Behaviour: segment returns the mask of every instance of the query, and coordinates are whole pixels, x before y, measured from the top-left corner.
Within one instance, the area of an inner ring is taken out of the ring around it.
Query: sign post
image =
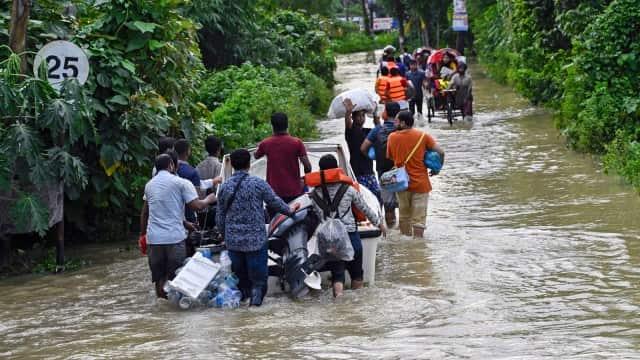
[[[87,81],[89,70],[89,62],[87,56],[83,50],[71,42],[58,40],[48,43],[38,51],[34,60],[34,74],[36,78],[46,78],[53,88],[59,91],[64,80],[70,78],[75,78],[81,86]],[[64,206],[62,209],[62,220],[56,226],[56,272],[64,271]],[[39,74],[43,60],[45,63],[43,69],[46,69],[46,74]],[[60,136],[58,146],[64,145],[64,134]],[[61,193],[63,194],[61,181],[59,185]]]
[[[373,30],[376,31],[391,30],[393,25],[393,18],[388,17],[386,18],[374,18],[373,23]]]
[[[49,43],[40,49],[36,55],[34,62],[34,73],[36,77],[41,78],[45,77],[54,88],[59,90],[64,80],[68,78],[76,78],[81,85],[87,81],[89,70],[89,64],[87,56],[81,48],[71,42],[58,40]],[[47,74],[39,74],[40,69],[43,61],[46,63]]]
[[[464,54],[464,38],[466,33],[469,29],[468,18],[468,14],[466,8],[465,0],[454,0],[454,11],[452,23],[452,30],[457,32],[456,47],[460,54]]]

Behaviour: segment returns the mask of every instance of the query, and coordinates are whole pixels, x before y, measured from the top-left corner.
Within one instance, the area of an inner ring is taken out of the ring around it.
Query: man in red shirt
[[[299,139],[288,134],[288,119],[286,114],[277,112],[271,116],[271,122],[273,130],[273,135],[261,142],[254,156],[257,160],[266,155],[267,157],[267,182],[278,196],[287,203],[292,201],[299,196],[303,194],[303,182],[301,178],[299,167],[299,163],[302,163],[305,173],[311,172],[311,165],[308,159],[303,142]]]

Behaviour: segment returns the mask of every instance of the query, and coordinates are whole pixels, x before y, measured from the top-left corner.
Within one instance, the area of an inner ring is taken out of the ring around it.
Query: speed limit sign
[[[58,40],[48,43],[37,52],[34,62],[34,73],[36,77],[40,77],[38,73],[40,69],[42,61],[46,61],[47,79],[52,86],[58,90],[61,86],[63,81],[68,78],[76,78],[81,85],[85,83],[88,77],[89,69],[89,64],[87,56],[81,48],[71,42]]]

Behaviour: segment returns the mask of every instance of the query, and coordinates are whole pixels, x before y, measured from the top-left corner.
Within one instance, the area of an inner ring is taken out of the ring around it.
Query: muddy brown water
[[[427,237],[423,240],[403,239],[395,231],[378,246],[376,284],[358,292],[349,292],[335,303],[328,290],[296,303],[283,296],[269,297],[263,307],[225,311],[211,310],[180,312],[154,301],[146,261],[132,251],[119,251],[116,246],[93,246],[82,249],[82,257],[93,259],[94,265],[77,272],[55,276],[25,276],[0,281],[0,358],[90,359],[95,358],[337,359],[424,359],[457,358],[487,359],[504,358],[530,359],[547,358],[640,358],[640,197],[616,177],[604,175],[596,159],[567,150],[554,127],[549,113],[530,106],[514,92],[487,79],[479,67],[471,67],[475,89],[475,122],[450,126],[442,119],[421,126],[436,137],[448,154],[442,174],[434,178],[429,211]],[[375,68],[370,53],[339,57],[338,88],[373,87]],[[342,138],[341,119],[321,123],[327,142]]]

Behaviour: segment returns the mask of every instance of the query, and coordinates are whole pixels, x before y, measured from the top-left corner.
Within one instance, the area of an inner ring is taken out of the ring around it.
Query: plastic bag
[[[324,258],[335,260],[352,261],[355,253],[345,226],[342,221],[336,218],[328,218],[322,222],[318,227],[316,234],[319,255]]]
[[[368,113],[373,113],[377,110],[378,96],[364,89],[359,88],[347,91],[340,94],[334,98],[330,105],[327,117],[331,119],[343,117],[345,116],[346,110],[343,103],[344,99],[349,98],[355,106],[353,111],[359,111],[364,110]]]
[[[147,241],[146,234],[144,235],[140,235],[139,239],[138,240],[138,245],[142,255],[147,255]]]
[[[442,168],[442,164],[440,156],[438,152],[431,150],[429,150],[425,152],[424,159],[424,163],[427,168],[432,170],[433,172],[438,173],[441,169]]]

